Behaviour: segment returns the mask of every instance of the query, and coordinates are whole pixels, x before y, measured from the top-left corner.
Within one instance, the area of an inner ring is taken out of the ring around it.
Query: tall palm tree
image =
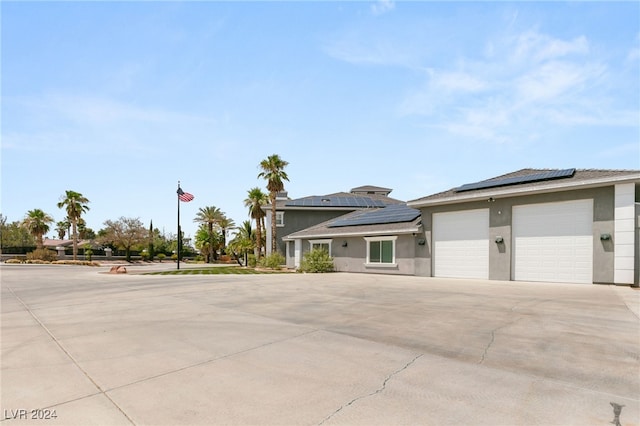
[[[267,196],[259,187],[254,187],[248,191],[248,198],[244,200],[244,205],[249,208],[249,216],[256,221],[256,239],[257,257],[259,260],[262,247],[262,229],[264,225],[264,218],[266,215],[262,207],[267,204],[268,200]]]
[[[71,223],[72,227],[73,249],[73,259],[77,261],[77,244],[78,240],[77,229],[78,220],[81,218],[82,214],[90,210],[87,205],[90,201],[80,193],[69,190],[68,189],[61,198],[61,201],[57,204],[58,208],[65,208],[67,214],[67,218]]]
[[[213,227],[218,224],[224,215],[219,208],[213,206],[201,207],[193,220],[195,222],[207,225],[207,229],[209,241],[208,248],[209,253],[208,258],[208,263],[210,263],[214,260],[215,254],[215,237]]]
[[[54,219],[49,215],[40,209],[35,209],[28,211],[21,225],[36,239],[36,244],[38,249],[43,249],[43,236],[50,230],[49,224],[53,223]]]
[[[262,171],[258,174],[258,178],[264,178],[267,182],[267,190],[269,191],[269,195],[271,206],[271,253],[277,253],[276,223],[276,197],[278,193],[284,190],[284,181],[289,181],[288,176],[284,170],[284,169],[289,163],[281,159],[278,154],[273,154],[259,164]]]

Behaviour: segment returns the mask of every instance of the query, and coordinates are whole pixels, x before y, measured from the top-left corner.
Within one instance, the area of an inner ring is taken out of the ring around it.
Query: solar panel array
[[[288,201],[284,206],[293,207],[348,207],[361,208],[384,207],[385,203],[380,200],[376,200],[369,197],[355,196],[314,196]]]
[[[420,211],[409,207],[403,204],[397,204],[395,205],[390,205],[384,208],[371,211],[360,212],[345,218],[339,218],[328,225],[329,228],[350,226],[363,225],[388,224],[395,223],[409,222],[414,220],[421,215]]]
[[[497,179],[467,184],[461,186],[455,189],[456,192],[460,192],[505,186],[542,181],[558,179],[572,177],[575,173],[575,168],[570,169],[556,170],[532,174],[528,175]]]

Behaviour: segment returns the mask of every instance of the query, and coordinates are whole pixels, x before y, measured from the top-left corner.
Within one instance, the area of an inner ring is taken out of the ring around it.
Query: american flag
[[[177,191],[178,197],[180,201],[184,202],[188,202],[192,201],[195,197],[192,194],[185,192],[179,187]]]

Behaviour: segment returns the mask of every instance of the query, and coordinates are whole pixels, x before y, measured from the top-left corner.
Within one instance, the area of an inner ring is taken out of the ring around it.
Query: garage
[[[489,275],[489,209],[477,209],[433,214],[433,259],[434,277],[468,278],[488,279]]]
[[[513,279],[519,281],[560,282],[573,283],[593,283],[593,199],[582,200],[513,206],[512,228],[513,238]]]

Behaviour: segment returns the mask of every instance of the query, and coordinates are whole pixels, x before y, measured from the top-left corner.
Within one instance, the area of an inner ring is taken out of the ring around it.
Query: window
[[[276,214],[276,226],[280,227],[284,226],[284,212],[282,211],[277,211]]]
[[[395,266],[395,246],[397,237],[393,236],[388,237],[365,237],[367,244],[367,258],[366,263],[372,265],[378,265]]]
[[[310,250],[318,249],[322,249],[326,251],[330,256],[331,254],[331,244],[332,240],[330,239],[325,239],[321,240],[309,240],[310,246]]]

